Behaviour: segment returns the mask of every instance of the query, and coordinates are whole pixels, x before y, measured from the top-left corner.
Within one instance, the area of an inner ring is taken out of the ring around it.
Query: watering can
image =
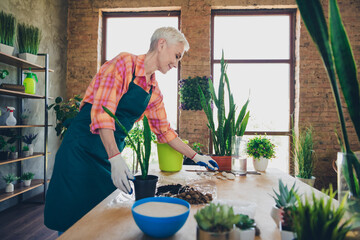
[[[37,81],[38,83],[37,75],[35,73],[31,72],[31,68],[30,67],[30,72],[24,73],[26,74],[26,78],[24,80],[23,84],[25,87],[25,93],[31,94],[35,94],[36,90],[36,83]],[[36,82],[35,81],[36,79]]]

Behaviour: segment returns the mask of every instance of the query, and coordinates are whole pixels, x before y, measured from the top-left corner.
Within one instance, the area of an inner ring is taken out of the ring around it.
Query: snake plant
[[[296,0],[299,9],[303,20],[309,32],[319,51],[328,74],[333,93],[342,132],[342,149],[348,156],[343,168],[343,173],[351,193],[355,198],[360,199],[360,164],[353,152],[351,151],[346,128],[336,77],[337,75],[350,117],[353,123],[359,142],[360,140],[360,90],[357,75],[358,74],[351,46],[344,27],[336,0],[329,0],[329,23],[330,29],[328,29],[320,0]]]
[[[211,132],[215,154],[219,156],[231,156],[231,142],[233,136],[243,136],[249,119],[249,111],[246,111],[249,103],[249,98],[241,109],[240,113],[236,116],[237,105],[234,102],[233,94],[231,93],[229,81],[226,71],[227,71],[227,64],[224,59],[224,52],[222,52],[221,65],[221,73],[218,91],[218,95],[216,95],[213,83],[210,78],[209,80],[210,92],[212,101],[214,102],[217,109],[217,115],[218,123],[217,130],[215,127],[213,109],[212,111],[211,102],[207,101],[201,88],[198,86],[200,97],[202,107],[207,117],[208,121],[207,125]],[[229,110],[226,117],[225,100],[225,84],[228,92],[228,96]]]
[[[132,149],[134,149],[136,153],[137,160],[140,164],[141,171],[142,175],[141,178],[143,179],[147,179],[148,174],[149,162],[151,150],[151,132],[147,117],[144,114],[143,123],[144,128],[143,135],[144,141],[134,141],[126,129],[121,123],[117,117],[107,108],[103,106],[102,107],[106,113],[110,115],[114,119],[116,123],[125,134],[127,136]]]

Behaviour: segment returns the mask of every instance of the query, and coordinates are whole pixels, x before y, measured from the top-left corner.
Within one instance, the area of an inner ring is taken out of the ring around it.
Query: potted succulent
[[[304,182],[313,187],[315,182],[315,178],[313,175],[314,163],[315,159],[314,152],[313,131],[312,127],[307,127],[302,130],[299,130],[298,136],[293,128],[292,133],[292,150],[293,156],[297,165],[297,177],[300,181]]]
[[[233,208],[225,204],[219,204],[210,203],[210,204],[198,210],[194,216],[198,225],[197,226],[197,240],[214,239],[220,239],[218,240],[226,239],[231,240],[236,238],[235,227],[234,229],[235,224],[239,223],[241,216],[238,214],[234,214]]]
[[[239,230],[240,240],[254,240],[255,236],[255,227],[256,225],[254,219],[251,219],[248,215],[240,214],[240,219],[238,223],[236,223],[236,226]]]
[[[135,151],[137,160],[139,162],[141,171],[141,175],[136,175],[134,181],[135,195],[135,199],[138,200],[148,197],[154,197],[155,195],[156,185],[158,180],[158,176],[152,175],[148,175],[149,163],[151,151],[151,132],[147,117],[144,114],[143,123],[144,128],[143,135],[143,141],[139,141],[135,142],[129,134],[125,127],[121,123],[118,119],[110,110],[103,106],[104,111],[108,114],[114,119],[116,123],[125,134],[128,138],[130,144]]]
[[[12,192],[14,191],[14,187],[13,183],[14,181],[19,179],[18,177],[13,174],[9,174],[11,173],[7,174],[9,175],[3,176],[3,180],[5,181],[7,185],[6,184],[5,192]]]
[[[68,101],[64,101],[62,97],[58,97],[55,99],[55,103],[54,103],[47,107],[49,111],[52,107],[55,111],[56,115],[56,124],[55,129],[58,137],[59,135],[62,140],[64,136],[72,121],[78,113],[79,111],[80,104],[82,100],[82,98],[78,95],[74,95],[74,97],[69,99]]]
[[[17,159],[18,157],[18,152],[16,151],[16,147],[14,146],[10,146],[9,151],[10,149],[10,159]]]
[[[23,146],[22,151],[22,157],[29,157],[30,155],[29,147],[27,146]]]
[[[359,161],[351,149],[346,127],[337,80],[340,84],[342,93],[346,103],[348,112],[356,133],[360,143],[360,90],[358,76],[358,72],[352,49],[342,21],[338,5],[336,0],[329,0],[329,29],[320,0],[304,1],[296,0],[300,13],[309,33],[317,47],[321,56],[328,74],[336,106],[340,124],[342,136],[339,138],[342,151],[338,153],[337,161],[338,173],[338,195],[340,200],[346,196],[348,196],[347,204],[348,208],[348,213],[354,216],[356,220],[353,225],[358,227],[357,234],[360,235],[360,165]],[[347,192],[350,192],[349,196]]]
[[[18,36],[19,53],[19,57],[25,60],[29,61],[33,63],[36,61],[39,48],[39,46],[41,38],[41,30],[37,27],[22,23],[18,23],[18,33],[17,38]]]
[[[11,56],[13,54],[14,48],[15,33],[16,25],[15,17],[11,14],[7,14],[3,11],[1,11],[0,14],[0,52],[2,52],[6,54]]]
[[[260,171],[265,171],[267,167],[268,163],[268,160],[275,157],[275,149],[274,151],[275,145],[265,136],[255,136],[254,138],[250,139],[248,143],[247,144],[247,154],[253,158],[253,163],[255,170]]]
[[[28,109],[24,109],[21,114],[20,117],[22,125],[28,125],[29,121],[29,119],[31,111]]]
[[[5,151],[5,147],[7,146],[7,142],[5,140],[3,136],[0,136],[0,160],[7,160],[8,158],[9,152],[7,151]]]
[[[27,134],[29,135],[24,135],[23,138],[23,142],[26,143],[29,149],[29,155],[33,155],[34,148],[33,143],[33,142],[36,138],[38,134]]]
[[[288,209],[290,207],[294,206],[297,200],[296,198],[297,190],[296,188],[295,190],[295,181],[293,185],[289,190],[288,185],[284,185],[284,184],[280,178],[278,183],[279,187],[279,191],[277,193],[273,188],[273,191],[275,195],[271,197],[273,197],[275,201],[275,205],[273,206],[270,214],[273,219],[278,227],[281,219],[281,215],[284,213],[284,209]]]
[[[234,136],[243,136],[249,119],[249,111],[246,110],[249,102],[249,100],[243,105],[238,115],[236,113],[237,106],[234,102],[233,95],[231,92],[230,85],[226,70],[227,70],[227,64],[224,59],[224,52],[222,52],[221,65],[221,73],[218,90],[218,94],[216,96],[214,86],[211,80],[209,78],[209,83],[211,96],[211,100],[214,102],[217,109],[217,113],[218,125],[216,129],[215,126],[212,106],[211,102],[207,102],[203,91],[199,85],[198,89],[201,101],[201,105],[208,119],[208,128],[210,129],[215,155],[213,157],[219,165],[219,170],[231,170],[231,160],[232,140]],[[229,110],[226,114],[225,107],[225,101],[224,97],[225,93],[225,84],[228,92],[228,98]]]
[[[29,186],[31,185],[31,180],[34,178],[35,174],[31,172],[26,172],[22,174],[20,178],[23,182],[24,180],[24,186],[28,187]]]

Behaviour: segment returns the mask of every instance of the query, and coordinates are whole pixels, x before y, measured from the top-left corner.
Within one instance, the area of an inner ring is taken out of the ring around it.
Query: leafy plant
[[[233,208],[227,205],[223,204],[217,204],[211,203],[203,208],[198,210],[194,216],[200,229],[210,232],[224,232],[229,231],[233,228],[234,224],[238,224],[241,218],[240,214],[234,214]]]
[[[7,144],[7,143],[2,135],[1,137],[0,135],[0,150],[4,150]]]
[[[10,152],[14,152],[12,153],[16,152],[16,147],[14,146],[10,146],[9,148]]]
[[[180,80],[179,85],[180,105],[180,109],[185,110],[201,110],[203,109],[201,105],[200,98],[198,90],[198,86],[200,87],[204,94],[206,100],[204,102],[209,103],[211,97],[210,94],[209,83],[209,79],[211,82],[211,78],[206,76],[201,77],[197,76],[195,77],[189,77],[185,79]]]
[[[144,114],[143,123],[144,128],[143,135],[143,141],[139,141],[135,142],[135,140],[131,138],[127,130],[121,123],[118,119],[110,110],[103,106],[104,111],[108,114],[114,119],[116,123],[125,134],[128,138],[131,146],[135,151],[137,159],[137,160],[140,164],[141,171],[142,175],[141,174],[142,179],[147,179],[148,174],[149,162],[151,150],[151,132],[147,117]]]
[[[265,137],[259,136],[253,137],[255,138],[250,139],[248,143],[247,144],[247,153],[248,155],[258,159],[258,158],[263,157],[267,159],[270,159],[275,157],[275,149],[274,151],[275,146],[270,140]]]
[[[21,136],[17,135],[16,131],[13,129],[0,129],[0,150],[5,149],[5,148],[8,144],[12,144],[16,142],[15,141],[21,138]],[[8,138],[7,139],[6,141],[4,137]]]
[[[221,73],[218,91],[218,95],[216,97],[214,86],[211,80],[209,78],[209,82],[211,97],[212,101],[214,102],[217,109],[218,126],[216,130],[213,116],[213,112],[212,107],[210,102],[207,102],[204,94],[199,85],[198,90],[200,95],[201,105],[207,117],[208,121],[208,127],[211,131],[211,135],[212,137],[215,154],[219,156],[231,156],[231,142],[233,136],[243,136],[248,122],[249,116],[249,110],[247,113],[246,111],[249,101],[248,99],[241,109],[240,112],[236,119],[236,112],[237,108],[232,95],[230,88],[229,80],[226,72],[227,68],[227,64],[224,60],[224,52],[222,52],[221,65]],[[225,102],[224,98],[225,92],[225,84],[227,86],[229,109],[227,117],[226,115]]]
[[[11,14],[6,14],[5,12],[1,11],[0,14],[0,43],[10,46],[14,46],[15,33],[16,23],[15,17]]]
[[[297,163],[298,171],[298,177],[308,179],[312,177],[314,166],[314,152],[313,131],[312,127],[307,127],[303,130],[299,130],[299,135],[297,136],[295,131],[296,130],[292,129],[292,148],[294,158]]]
[[[129,146],[133,151],[137,150],[133,148],[129,139],[131,139],[135,142],[140,142],[142,145],[144,142],[144,127],[142,123],[143,122],[137,122],[133,125],[135,126],[129,131],[129,137],[128,135],[125,139],[126,146]],[[156,136],[152,131],[151,133],[151,141],[155,141],[156,140]]]
[[[295,181],[293,185],[290,190],[286,184],[285,186],[281,179],[279,179],[279,184],[278,182],[279,188],[279,192],[277,192],[273,189],[275,196],[271,196],[274,198],[276,205],[276,207],[281,208],[286,208],[290,206],[294,206],[296,202],[297,201],[296,196],[298,190],[296,189],[295,188]]]
[[[79,111],[80,104],[82,100],[82,98],[78,95],[74,95],[74,97],[65,102],[62,97],[58,97],[55,99],[55,103],[51,104],[48,108],[49,111],[52,108],[54,108],[56,115],[56,124],[55,129],[58,137],[59,135],[62,140],[64,136],[72,121],[78,113]]]
[[[360,140],[360,92],[359,83],[357,77],[358,73],[351,46],[341,19],[340,12],[336,0],[329,0],[329,19],[330,31],[329,31],[320,0],[296,0],[299,9],[303,20],[309,32],[319,51],[328,74],[333,93],[342,132],[342,148],[348,155],[346,162],[343,168],[343,173],[352,195],[359,199],[360,197],[360,163],[350,148],[340,96],[336,79],[337,75],[350,117],[353,123],[359,142]]]
[[[304,202],[301,201],[299,196],[297,196],[297,208],[292,216],[293,220],[293,227],[297,236],[297,240],[342,240],[351,228],[351,219],[345,221],[343,218],[345,213],[345,197],[338,207],[334,207],[332,201],[336,194],[332,189],[331,185],[329,190],[325,191],[325,194],[328,194],[330,198],[327,200],[328,196],[316,197],[313,191],[312,197],[311,201],[306,198]]]
[[[32,144],[32,143],[36,138],[38,134],[27,134],[29,135],[24,135],[23,138],[23,142],[27,144]]]
[[[14,181],[19,179],[19,177],[18,177],[13,174],[10,173],[5,176],[3,176],[3,180],[7,183],[5,184],[9,184],[13,182],[14,182]]]
[[[23,23],[19,23],[18,26],[18,37],[19,53],[26,53],[37,54],[39,49],[39,46],[41,38],[41,31],[39,28]]]
[[[0,70],[0,79],[4,79],[8,74],[9,76],[9,72],[6,70]]]
[[[23,146],[22,150],[25,151],[29,151],[29,147],[27,146]]]
[[[200,143],[196,142],[195,141],[192,145],[192,147],[191,147],[195,152],[200,153],[202,152],[201,147],[205,146],[204,145]]]
[[[26,172],[22,174],[20,179],[23,180],[32,180],[35,175],[34,173],[30,172]]]
[[[31,111],[28,109],[24,109],[24,112],[23,110],[20,116],[21,119],[28,119],[30,117]]]
[[[254,219],[251,219],[248,215],[240,214],[238,215],[240,215],[240,219],[238,223],[236,223],[236,227],[240,228],[241,230],[245,230],[253,228],[255,228],[255,224],[256,226]]]

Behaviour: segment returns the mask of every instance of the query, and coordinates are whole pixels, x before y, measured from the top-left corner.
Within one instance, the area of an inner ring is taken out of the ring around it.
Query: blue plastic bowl
[[[145,198],[137,201],[133,204],[132,209],[132,214],[135,221],[138,227],[146,234],[152,237],[157,238],[164,238],[169,237],[175,234],[183,226],[187,219],[189,215],[190,209],[190,204],[184,200],[176,198],[164,197],[152,197],[148,198]],[[162,202],[178,204],[186,206],[189,209],[184,213],[179,215],[168,217],[151,217],[142,215],[134,211],[134,207],[148,202]]]

